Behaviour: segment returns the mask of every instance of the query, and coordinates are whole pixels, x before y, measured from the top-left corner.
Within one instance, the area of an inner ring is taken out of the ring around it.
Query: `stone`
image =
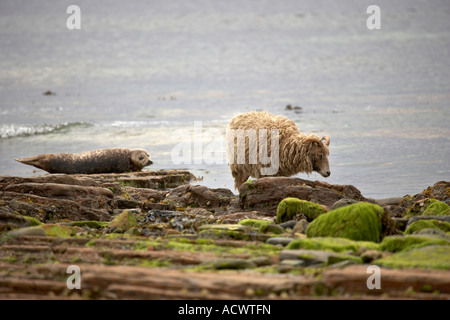
[[[282,177],[268,177],[252,180],[252,184],[244,183],[239,189],[239,203],[241,208],[247,210],[256,210],[275,214],[278,205],[284,198],[292,197],[316,203],[330,207],[337,201],[343,198],[349,198],[358,201],[366,201],[367,199],[362,196],[360,191],[354,187],[349,185],[331,185],[325,182],[319,181],[311,181],[298,178]]]
[[[337,201],[332,205],[331,210],[333,210],[350,205],[358,202],[357,200],[344,198]]]
[[[383,235],[391,232],[392,225],[389,217],[385,212],[383,208],[378,205],[365,202],[361,202],[334,210],[320,216],[309,225],[307,231],[307,237],[340,237],[355,240],[370,241],[377,242],[381,241]]]
[[[306,231],[309,224],[306,219],[301,219],[301,220],[297,222],[292,231],[293,234],[297,233],[300,234],[306,234]]]
[[[183,185],[169,191],[164,200],[176,207],[188,207],[194,208],[198,207],[209,208],[217,208],[229,206],[232,199],[237,197],[229,190],[222,188],[212,189],[205,186],[197,185]]]
[[[247,261],[251,263],[252,263],[258,267],[263,266],[265,266],[272,265],[272,261],[271,261],[270,257],[266,256],[259,256],[257,257],[249,258]]]
[[[390,205],[396,205],[396,206],[400,204],[400,203],[403,199],[403,197],[389,197],[391,198],[379,199],[375,200],[377,204],[381,205],[379,206]]]
[[[279,224],[282,228],[287,229],[293,229],[297,223],[299,221],[294,220],[290,220]]]
[[[285,246],[287,245],[294,240],[293,238],[281,237],[272,237],[268,239],[267,239],[266,243],[274,245],[280,245]]]
[[[293,250],[285,249],[280,252],[279,257],[280,261],[289,260],[302,260],[305,266],[325,266],[334,264],[342,261],[349,260],[358,263],[362,263],[362,259],[358,257],[353,256],[339,253],[317,250],[309,250],[301,249]]]
[[[421,214],[425,210],[427,205],[430,201],[432,199],[444,202],[448,205],[450,201],[450,181],[440,181],[431,186],[424,190],[420,193],[413,196],[408,195],[404,196],[402,201],[400,202],[400,206],[404,208],[407,216],[412,216]]]

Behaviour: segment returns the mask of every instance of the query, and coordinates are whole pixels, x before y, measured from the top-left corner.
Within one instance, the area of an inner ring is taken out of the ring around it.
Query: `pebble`
[[[281,237],[272,237],[268,239],[267,239],[266,243],[274,245],[280,245],[285,246],[287,245],[294,240],[293,238]]]

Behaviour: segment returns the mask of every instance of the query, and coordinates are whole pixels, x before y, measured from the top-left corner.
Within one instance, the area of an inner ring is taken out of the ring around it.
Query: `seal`
[[[102,149],[79,153],[65,153],[43,154],[31,157],[19,159],[14,159],[18,162],[33,166],[51,173],[80,174],[113,173],[118,173],[140,171],[145,167],[153,163],[147,151],[140,149],[111,148],[109,149]]]

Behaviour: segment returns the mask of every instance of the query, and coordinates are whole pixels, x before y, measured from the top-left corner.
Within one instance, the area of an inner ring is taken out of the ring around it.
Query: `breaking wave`
[[[4,124],[0,125],[0,139],[12,138],[17,137],[25,137],[30,136],[47,134],[54,133],[62,133],[66,132],[71,129],[76,128],[86,128],[94,125],[89,123],[83,122],[74,122],[72,123],[51,124],[28,125],[8,124]]]

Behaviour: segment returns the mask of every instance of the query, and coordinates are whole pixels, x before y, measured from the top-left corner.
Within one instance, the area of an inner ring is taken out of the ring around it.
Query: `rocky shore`
[[[325,182],[281,177],[249,180],[240,187],[238,196],[227,189],[214,189],[195,184],[195,178],[189,171],[166,170],[123,174],[74,175],[46,175],[28,178],[0,176],[0,299],[16,298],[47,299],[343,299],[385,299],[402,298],[425,299],[450,299],[450,182],[440,181],[419,194],[379,200],[367,199],[352,185],[331,185]],[[69,289],[67,268],[72,265],[80,267],[81,289]],[[370,288],[371,276],[368,266],[379,266],[381,289]]]

